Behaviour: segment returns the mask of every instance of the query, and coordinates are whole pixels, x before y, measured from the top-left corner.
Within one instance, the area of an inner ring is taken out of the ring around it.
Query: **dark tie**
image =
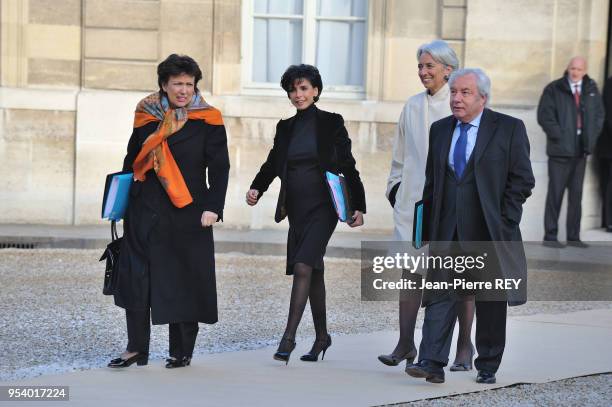
[[[466,157],[467,135],[468,130],[472,125],[468,123],[460,123],[460,134],[455,146],[453,154],[454,164],[454,168],[457,178],[461,178],[465,168],[466,164]]]
[[[580,94],[579,85],[575,84],[574,100],[576,105],[577,111],[577,129],[581,131],[582,125],[580,105]]]

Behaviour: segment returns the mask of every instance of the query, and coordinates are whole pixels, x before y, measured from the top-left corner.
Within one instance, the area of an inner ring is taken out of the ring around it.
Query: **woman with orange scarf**
[[[132,364],[147,365],[149,354],[150,324],[169,324],[169,356],[166,368],[184,367],[190,364],[198,329],[198,322],[210,324],[217,322],[217,307],[214,252],[212,225],[222,219],[229,172],[229,161],[226,135],[221,113],[205,102],[196,86],[203,73],[191,57],[172,54],[157,67],[159,91],[144,98],[136,107],[134,129],[128,145],[123,170],[134,172],[134,183],[130,191],[130,199],[124,222],[124,238],[122,242],[115,304],[126,309],[128,342],[126,350],[120,357],[112,360],[108,366],[114,368],[123,368]]]

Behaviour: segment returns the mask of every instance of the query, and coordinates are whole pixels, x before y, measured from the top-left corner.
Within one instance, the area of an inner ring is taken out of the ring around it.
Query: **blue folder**
[[[119,172],[118,173],[108,174],[106,178],[103,200],[102,207],[102,218],[107,218],[110,220],[117,221],[123,219],[129,200],[129,193],[133,178],[133,173]]]
[[[343,222],[352,223],[353,220],[351,214],[350,201],[346,182],[343,176],[326,171],[325,174],[333,203],[338,216],[339,220]]]
[[[419,249],[424,246],[423,241],[423,229],[424,207],[424,203],[422,200],[415,203],[414,209],[413,228],[412,244],[415,249]]]

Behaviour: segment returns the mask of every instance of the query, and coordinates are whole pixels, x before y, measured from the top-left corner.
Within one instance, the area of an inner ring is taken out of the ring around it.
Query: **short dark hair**
[[[202,73],[196,61],[187,55],[183,55],[171,54],[157,66],[158,82],[160,92],[163,92],[162,85],[167,83],[171,76],[175,76],[185,74],[194,77],[194,87],[197,92],[197,84],[202,78]]]
[[[287,92],[288,98],[290,93],[294,88],[294,84],[296,80],[303,79],[308,80],[312,86],[318,88],[318,95],[314,97],[314,102],[318,101],[323,89],[323,86],[321,76],[318,70],[315,66],[304,64],[294,65],[289,66],[282,76],[280,84],[283,89]]]

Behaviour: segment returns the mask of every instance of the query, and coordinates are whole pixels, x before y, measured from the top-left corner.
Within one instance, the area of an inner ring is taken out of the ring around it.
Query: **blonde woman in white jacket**
[[[450,115],[450,93],[447,81],[451,72],[458,68],[459,62],[455,53],[444,41],[436,40],[419,47],[417,51],[418,75],[426,90],[409,98],[401,113],[396,132],[391,167],[386,194],[393,208],[395,241],[411,241],[412,235],[414,204],[421,199],[425,180],[425,170],[428,146],[429,129],[432,123]],[[397,345],[391,354],[378,356],[381,362],[390,366],[396,366],[405,359],[411,364],[417,353],[414,341],[414,332],[417,314],[421,303],[421,293],[411,289],[411,294],[402,296],[399,305],[400,336]],[[472,366],[473,348],[470,336],[474,312],[474,303],[473,298],[462,303],[458,317],[460,326],[455,362],[449,370],[456,371],[471,370]]]

